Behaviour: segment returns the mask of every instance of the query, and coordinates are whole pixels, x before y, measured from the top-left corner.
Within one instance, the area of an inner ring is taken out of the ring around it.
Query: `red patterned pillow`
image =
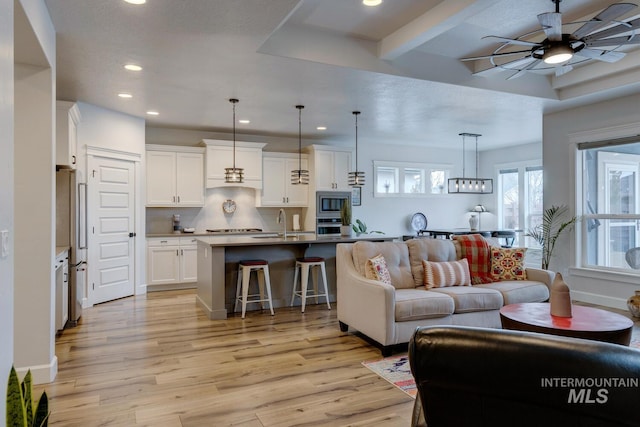
[[[422,261],[424,270],[424,284],[427,289],[439,287],[460,286],[471,286],[471,280],[468,260],[464,258],[460,260],[448,262],[432,262],[425,260]]]
[[[506,280],[527,280],[526,271],[524,265],[524,260],[527,248],[505,248],[491,247],[491,274],[493,279],[497,281]]]
[[[389,271],[387,267],[386,262],[383,256],[380,254],[367,260],[365,271],[365,277],[369,279],[381,281],[389,285],[392,285]]]

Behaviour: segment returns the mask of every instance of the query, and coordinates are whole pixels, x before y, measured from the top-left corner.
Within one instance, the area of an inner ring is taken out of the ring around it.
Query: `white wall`
[[[55,238],[54,193],[55,138],[55,32],[43,0],[22,0],[14,11],[15,17],[15,63],[25,58],[37,65],[16,64],[14,70],[14,143],[14,314],[14,363],[20,374],[31,368],[35,384],[53,381],[57,372],[57,360],[55,356],[54,303],[53,289],[54,277],[53,271]]]
[[[103,151],[104,156],[109,157],[122,153],[126,153],[141,156],[135,167],[136,183],[135,229],[136,234],[135,241],[135,291],[137,295],[145,292],[146,277],[145,206],[145,170],[144,166],[145,150],[145,123],[144,119],[82,102],[77,103],[81,118],[77,131],[78,149],[78,182],[86,182],[87,172],[87,148],[91,147]],[[89,295],[88,287],[91,282],[91,278],[88,279],[84,295]],[[89,251],[93,248],[90,244]],[[89,252],[89,257],[93,256]]]
[[[13,181],[14,132],[13,117],[14,92],[13,75],[13,46],[14,42],[13,33],[13,0],[0,0],[0,128],[3,134],[0,140],[0,230],[13,231],[13,198],[14,196]],[[13,232],[10,233],[9,255],[5,257],[0,256],[0,384],[7,384],[7,379],[13,360],[13,321],[14,279]],[[6,414],[6,399],[0,399],[0,414]]]
[[[570,208],[571,214],[575,214],[575,148],[576,134],[583,134],[590,131],[599,132],[612,128],[626,128],[633,133],[623,136],[631,136],[638,133],[631,128],[640,126],[640,95],[635,95],[543,116],[543,117],[544,206],[567,204]],[[619,275],[603,273],[599,275],[570,268],[576,266],[575,247],[575,232],[559,241],[556,246],[555,255],[551,263],[551,268],[562,272],[571,288],[572,298],[619,308],[626,309],[626,300],[638,287],[637,278],[630,280]]]

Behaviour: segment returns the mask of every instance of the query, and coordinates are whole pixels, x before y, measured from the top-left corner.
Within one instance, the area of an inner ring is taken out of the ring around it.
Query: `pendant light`
[[[455,194],[493,194],[493,180],[489,178],[478,178],[478,164],[479,160],[478,153],[478,137],[483,136],[479,134],[467,133],[462,133],[458,134],[463,137],[463,172],[462,177],[448,179],[448,193]],[[466,177],[465,170],[465,148],[466,137],[471,137],[475,138],[476,172],[475,177],[471,178]]]
[[[358,115],[361,115],[360,111],[353,111],[352,113],[355,117],[355,171],[348,172],[348,185],[355,187],[360,187],[364,186],[365,182],[365,171],[358,171]]]
[[[236,105],[240,100],[232,98],[228,100],[233,104],[233,167],[229,168],[225,168],[225,183],[235,184],[239,183],[243,183],[243,178],[244,172],[243,168],[237,168],[236,165]]]
[[[291,172],[291,183],[294,185],[308,185],[309,181],[309,170],[303,170],[301,166],[301,130],[301,113],[303,108],[304,110],[304,105],[295,105],[299,112],[299,145],[298,149],[299,165],[298,169]]]

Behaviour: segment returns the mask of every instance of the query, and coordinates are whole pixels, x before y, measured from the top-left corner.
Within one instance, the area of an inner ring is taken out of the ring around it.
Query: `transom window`
[[[423,163],[390,162],[382,161],[374,161],[374,179],[375,197],[417,197],[431,195],[447,194],[446,183],[450,173],[451,165]]]

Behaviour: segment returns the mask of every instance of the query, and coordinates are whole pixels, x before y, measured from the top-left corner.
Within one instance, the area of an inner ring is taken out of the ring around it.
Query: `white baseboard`
[[[19,377],[19,378],[23,379],[26,374],[30,369],[31,373],[32,379],[33,384],[45,384],[50,383],[54,381],[58,371],[58,361],[57,356],[54,355],[50,363],[45,365],[39,365],[23,367],[17,367],[16,371]]]
[[[607,307],[625,310],[627,310],[626,299],[611,297],[603,295],[586,292],[581,291],[571,290],[571,296],[574,300],[588,303],[595,304]]]

